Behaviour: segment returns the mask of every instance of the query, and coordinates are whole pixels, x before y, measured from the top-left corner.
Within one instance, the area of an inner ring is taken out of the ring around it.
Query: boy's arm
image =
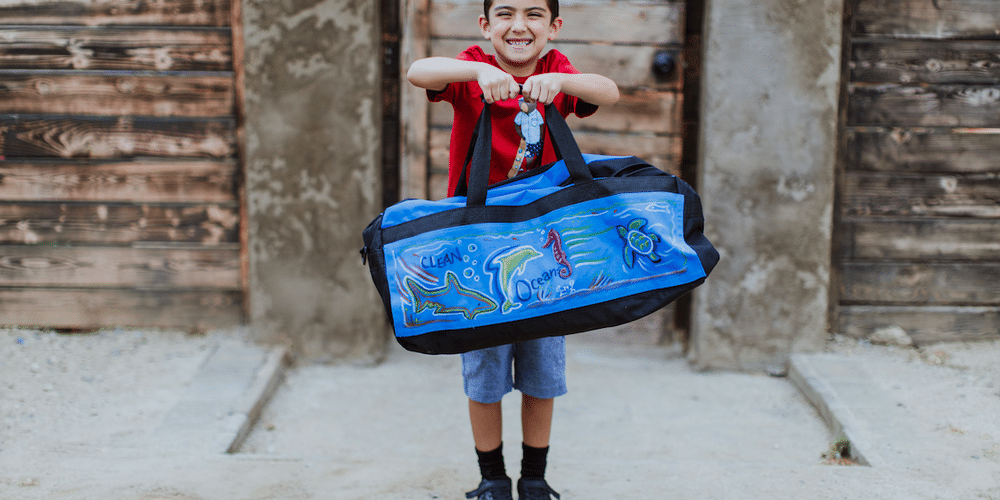
[[[408,70],[407,79],[413,85],[433,91],[442,91],[451,83],[456,82],[477,81],[482,89],[487,102],[492,103],[499,100],[504,100],[519,95],[520,87],[511,75],[487,63],[463,60],[444,57],[431,57],[415,61]]]
[[[609,105],[616,103],[620,97],[619,89],[613,80],[601,75],[590,73],[582,74],[560,73],[547,73],[530,77],[524,84],[523,92],[525,96],[545,104],[550,104],[558,93],[562,92],[598,106]]]

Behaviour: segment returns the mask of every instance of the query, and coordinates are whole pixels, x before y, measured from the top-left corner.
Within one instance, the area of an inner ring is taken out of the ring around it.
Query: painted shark
[[[404,277],[403,286],[410,297],[414,316],[425,310],[433,310],[434,315],[460,314],[467,320],[472,320],[480,314],[492,312],[498,308],[498,304],[491,298],[474,290],[462,287],[458,277],[453,271],[446,271],[443,287],[431,289],[423,286],[416,280],[409,276]]]

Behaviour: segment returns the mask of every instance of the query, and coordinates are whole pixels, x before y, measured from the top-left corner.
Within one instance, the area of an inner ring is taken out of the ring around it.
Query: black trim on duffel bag
[[[373,281],[382,299],[390,323],[394,325],[383,245],[438,229],[484,223],[520,222],[537,218],[555,209],[620,193],[657,192],[677,193],[684,197],[684,239],[697,254],[707,277],[719,261],[719,254],[704,235],[704,221],[700,197],[686,182],[635,157],[608,158],[586,163],[561,115],[550,105],[546,110],[546,124],[556,150],[571,175],[561,190],[522,206],[485,206],[490,152],[489,141],[478,139],[491,138],[489,106],[485,106],[477,127],[475,144],[471,145],[470,179],[466,184],[464,168],[459,185],[459,194],[469,193],[465,207],[429,215],[385,229],[381,228],[382,216],[377,217],[363,232],[364,245],[362,255],[367,259]],[[674,301],[703,283],[704,277],[689,283],[625,296],[596,305],[582,307],[506,323],[445,330],[405,337],[396,337],[397,341],[408,350],[430,354],[454,354],[482,348],[545,337],[565,335],[623,324],[643,317]],[[543,172],[555,164],[550,164],[513,177],[495,186],[519,182]]]

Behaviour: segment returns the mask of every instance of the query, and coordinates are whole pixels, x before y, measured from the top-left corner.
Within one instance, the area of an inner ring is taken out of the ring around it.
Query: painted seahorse
[[[435,316],[447,314],[462,314],[466,320],[473,320],[478,314],[493,312],[499,305],[489,297],[474,290],[462,287],[456,274],[449,270],[445,276],[445,283],[443,287],[432,289],[423,286],[409,276],[404,277],[404,287],[410,296],[414,315],[426,310],[432,310]]]
[[[522,246],[520,247],[513,247],[493,256],[489,260],[489,268],[497,270],[497,283],[504,300],[501,311],[505,314],[511,310],[520,307],[521,303],[516,303],[511,299],[517,295],[514,286],[514,274],[523,273],[527,263],[532,260],[542,256],[542,254],[530,246]]]
[[[564,267],[559,272],[560,277],[567,278],[571,276],[573,272],[572,266],[568,260],[567,255],[563,249],[561,237],[555,229],[550,229],[547,235],[547,238],[543,248],[552,247],[553,256],[558,264]]]

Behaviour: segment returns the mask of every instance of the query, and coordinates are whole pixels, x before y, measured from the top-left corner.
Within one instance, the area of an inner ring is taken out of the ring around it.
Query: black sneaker
[[[471,499],[475,497],[479,500],[513,500],[512,493],[512,482],[510,478],[503,478],[505,479],[489,480],[483,479],[476,490],[466,493],[466,498]]]
[[[518,500],[551,500],[551,495],[557,499],[561,496],[551,488],[544,479],[530,479],[520,478],[517,485],[518,493]]]

